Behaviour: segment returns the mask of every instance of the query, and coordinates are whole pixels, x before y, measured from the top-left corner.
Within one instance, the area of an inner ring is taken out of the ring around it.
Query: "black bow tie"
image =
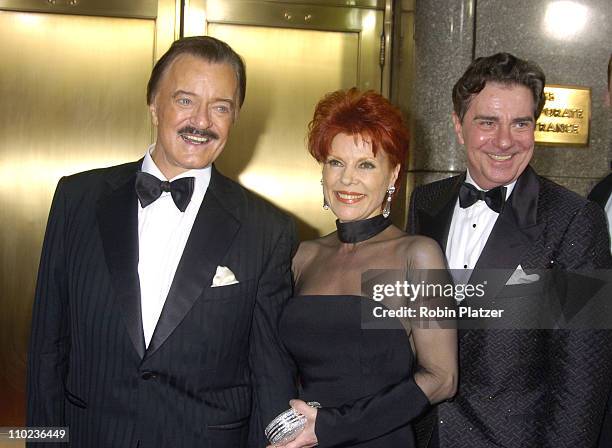
[[[492,210],[500,214],[503,209],[505,199],[506,187],[500,186],[487,191],[480,190],[471,184],[465,182],[460,186],[459,196],[460,208],[467,208],[471,206],[479,200],[483,200],[491,210]]]
[[[138,172],[136,178],[135,187],[141,206],[145,208],[159,198],[163,192],[170,192],[174,203],[181,212],[185,211],[191,199],[194,188],[195,177],[189,177],[181,178],[171,182],[167,181],[163,181],[152,175],[144,172]]]

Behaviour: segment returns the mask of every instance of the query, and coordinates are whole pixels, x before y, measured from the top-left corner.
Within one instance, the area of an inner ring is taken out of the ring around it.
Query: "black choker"
[[[357,221],[345,222],[336,221],[337,232],[339,240],[344,243],[358,243],[366,240],[378,234],[391,225],[391,220],[381,214],[371,218]]]

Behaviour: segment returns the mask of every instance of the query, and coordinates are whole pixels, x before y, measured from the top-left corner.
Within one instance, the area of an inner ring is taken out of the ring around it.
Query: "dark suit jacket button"
[[[145,380],[155,379],[156,377],[156,375],[152,372],[147,371],[142,373],[141,378]]]

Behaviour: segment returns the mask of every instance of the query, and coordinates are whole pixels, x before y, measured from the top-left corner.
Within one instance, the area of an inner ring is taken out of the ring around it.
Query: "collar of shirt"
[[[474,180],[470,174],[469,169],[467,169],[466,177],[465,182],[466,182],[476,187],[481,190],[488,191],[480,187]],[[516,180],[511,183],[507,185],[505,185],[506,189],[505,201],[506,200],[508,200],[515,186],[516,182]]]
[[[173,181],[180,178],[189,177],[195,177],[195,183],[194,190],[189,207],[190,208],[193,203],[199,209],[210,182],[212,169],[210,166],[200,169],[192,169],[178,175],[171,179],[167,179],[155,163],[151,155],[155,148],[155,143],[147,148],[142,165],[141,170],[156,177],[161,180],[166,180]],[[162,196],[171,194],[168,192],[163,192]]]

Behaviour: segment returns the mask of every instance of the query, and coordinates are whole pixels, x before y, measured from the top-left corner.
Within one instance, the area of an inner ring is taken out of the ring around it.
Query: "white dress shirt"
[[[177,176],[169,181],[185,177],[195,177],[194,190],[191,200],[185,211],[181,212],[176,206],[169,192],[162,192],[161,197],[145,208],[139,205],[138,216],[139,254],[138,271],[140,284],[142,319],[145,343],[148,347],[162,310],[189,235],[209,184],[211,175],[211,167],[201,169],[190,170]],[[141,170],[163,180],[167,180],[156,165],[151,156],[154,144],[147,149]]]
[[[450,269],[474,269],[477,262],[488,239],[499,214],[489,208],[485,202],[480,200],[468,208],[461,208],[457,199],[454,209],[446,246],[446,255]],[[468,170],[466,177],[466,182],[482,190],[473,179]],[[516,181],[506,186],[506,194],[505,199],[507,200],[514,188]]]

